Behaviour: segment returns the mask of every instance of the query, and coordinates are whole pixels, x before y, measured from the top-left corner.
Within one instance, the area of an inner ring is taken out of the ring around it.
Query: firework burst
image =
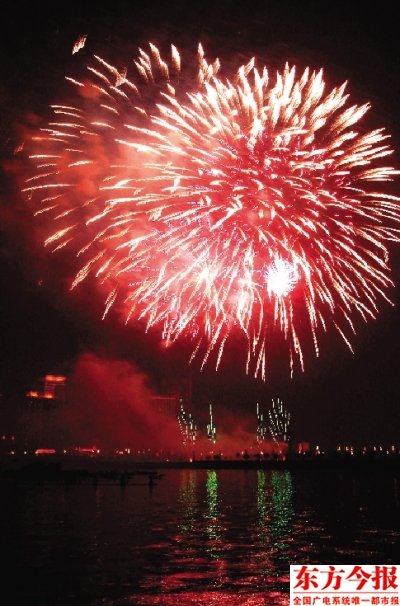
[[[265,379],[267,343],[274,332],[283,335],[288,345],[291,368],[297,358],[303,368],[302,335],[306,324],[318,355],[318,331],[332,324],[350,347],[348,333],[354,332],[353,315],[373,318],[392,283],[389,276],[387,241],[399,241],[399,199],[378,189],[375,184],[391,180],[397,172],[381,160],[391,153],[383,128],[365,133],[355,129],[370,105],[349,105],[344,84],[326,93],[322,72],[305,71],[300,76],[288,66],[271,78],[266,68],[257,68],[253,59],[229,78],[219,76],[220,63],[207,63],[201,45],[198,52],[197,82],[181,77],[181,57],[173,45],[167,61],[152,44],[148,52],[142,50],[130,68],[119,69],[95,56],[84,78],[68,78],[75,90],[71,102],[52,106],[53,118],[31,138],[29,157],[34,169],[23,188],[44,220],[49,234],[45,243],[53,252],[65,247],[78,256],[81,266],[72,283],[74,289],[91,274],[106,292],[105,315],[113,304],[123,306],[126,319],[141,320],[147,328],[159,327],[163,339],[173,342],[183,334],[194,340],[194,354],[203,350],[203,364],[214,350],[217,367],[228,337],[239,330],[247,340],[247,370]]]

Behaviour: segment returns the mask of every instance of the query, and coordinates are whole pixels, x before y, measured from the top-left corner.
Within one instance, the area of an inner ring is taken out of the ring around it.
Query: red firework
[[[197,82],[188,89],[180,78],[181,59],[173,45],[169,60],[164,60],[152,44],[148,53],[141,50],[134,64],[135,73],[129,80],[127,68],[121,71],[96,56],[85,80],[70,79],[74,87],[74,102],[52,106],[54,118],[32,138],[34,151],[29,156],[35,170],[23,189],[37,205],[37,213],[50,218],[51,232],[45,244],[54,251],[67,246],[83,261],[72,285],[75,287],[91,273],[107,292],[105,314],[118,299],[123,305],[127,319],[143,320],[147,328],[159,326],[164,340],[173,341],[183,334],[195,339],[194,356],[204,339],[207,344],[204,363],[215,348],[217,367],[226,341],[234,329],[242,332],[248,342],[247,369],[265,379],[266,337],[276,330],[287,340],[292,367],[295,354],[304,365],[298,327],[306,320],[318,355],[317,331],[333,323],[348,345],[354,311],[365,320],[377,314],[377,305],[390,285],[386,241],[399,241],[399,198],[375,189],[374,182],[390,181],[397,172],[380,161],[391,152],[383,129],[362,133],[354,129],[370,105],[349,106],[344,84],[326,94],[322,71],[297,74],[295,68],[286,66],[271,83],[267,68],[257,69],[254,60],[240,67],[230,80],[219,76],[219,61],[209,64],[199,46]]]

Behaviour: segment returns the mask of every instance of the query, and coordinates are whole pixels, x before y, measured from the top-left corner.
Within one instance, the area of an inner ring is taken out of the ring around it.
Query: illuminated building
[[[162,413],[175,419],[179,413],[180,409],[180,405],[179,398],[175,396],[152,396],[150,399],[150,405],[154,412]]]
[[[51,400],[64,401],[65,397],[66,377],[62,375],[58,375],[48,374],[37,382],[37,386],[32,390],[27,392],[26,396],[34,402],[37,400]]]
[[[25,446],[30,450],[54,447],[62,444],[63,434],[61,414],[66,400],[66,377],[62,375],[49,374],[38,380],[31,390],[27,392],[25,407],[23,414],[23,430]]]

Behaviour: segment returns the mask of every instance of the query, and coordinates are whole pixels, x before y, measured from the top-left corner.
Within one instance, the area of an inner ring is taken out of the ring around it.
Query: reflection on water
[[[398,563],[400,531],[399,488],[397,475],[383,472],[373,474],[301,472],[254,470],[170,470],[151,492],[146,486],[78,485],[74,486],[2,484],[0,494],[0,529],[3,542],[10,545],[4,572],[4,594],[12,590],[16,603],[31,606],[125,606],[185,605],[248,606],[281,605],[288,604],[288,575],[290,563]],[[12,575],[22,581],[11,586]]]
[[[181,514],[178,524],[179,529],[183,535],[191,536],[195,528],[196,520],[198,515],[197,496],[197,475],[195,471],[183,471],[181,474],[181,478],[179,496],[179,510]]]
[[[272,491],[271,498],[272,515],[271,524],[271,535],[273,539],[273,546],[284,551],[288,546],[286,541],[290,536],[292,517],[293,519],[293,510],[292,497],[293,493],[291,472],[282,472],[272,471],[271,476]]]
[[[219,515],[218,508],[218,477],[216,471],[207,471],[206,489],[207,491],[207,510],[205,515],[207,535],[210,543],[215,542],[220,537],[218,519]]]
[[[213,470],[209,470],[207,473],[206,485],[207,495],[207,510],[204,515],[205,521],[205,527],[207,535],[207,546],[206,550],[211,558],[219,558],[220,556],[219,549],[223,549],[223,543],[221,542],[222,534],[222,529],[220,523],[220,514],[218,508],[218,477],[217,472]]]
[[[273,471],[269,473],[263,470],[257,470],[257,490],[256,497],[258,516],[258,522],[255,528],[255,540],[258,546],[256,558],[260,575],[264,586],[268,585],[278,591],[285,593],[289,582],[288,575],[290,560],[288,550],[293,515],[292,490],[292,474],[287,471]]]

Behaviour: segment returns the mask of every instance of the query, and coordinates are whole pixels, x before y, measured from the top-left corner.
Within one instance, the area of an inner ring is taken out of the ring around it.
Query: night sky
[[[398,22],[392,2],[384,0],[369,7],[364,2],[294,1],[241,2],[234,0],[191,2],[184,0],[145,2],[116,0],[97,4],[90,2],[6,2],[2,5],[0,79],[1,130],[0,145],[4,173],[1,178],[0,245],[0,387],[7,410],[20,398],[36,378],[50,371],[69,372],[79,354],[89,350],[103,357],[131,360],[149,377],[149,384],[156,390],[163,390],[171,376],[175,381],[192,377],[194,398],[198,407],[206,407],[209,400],[238,415],[254,410],[257,399],[266,403],[279,394],[293,414],[293,436],[329,447],[344,441],[359,443],[400,443],[399,387],[400,249],[393,247],[391,255],[394,282],[398,285],[390,294],[396,307],[381,303],[378,319],[366,325],[358,322],[353,355],[332,330],[320,340],[321,358],[307,357],[305,374],[298,372],[292,381],[278,356],[266,384],[247,378],[236,359],[235,341],[229,349],[219,374],[209,368],[199,376],[197,367],[187,368],[189,345],[184,343],[169,352],[161,351],[155,333],[145,337],[139,329],[123,326],[115,313],[101,323],[102,303],[88,285],[77,293],[69,293],[64,261],[48,263],[35,233],[33,220],[19,195],[13,150],[20,141],[23,124],[45,114],[50,103],[59,100],[65,75],[94,52],[113,58],[123,55],[127,60],[135,54],[135,49],[149,40],[162,47],[172,42],[184,53],[186,47],[192,52],[201,40],[209,57],[220,56],[223,65],[237,66],[256,54],[262,63],[280,68],[287,62],[324,69],[328,85],[337,85],[349,79],[349,92],[354,103],[372,102],[367,124],[373,128],[385,127],[392,136],[391,146],[400,151],[400,126],[397,119],[400,93]],[[88,36],[85,49],[72,58],[71,47],[80,33]],[[400,153],[396,152],[389,163],[399,166]]]

